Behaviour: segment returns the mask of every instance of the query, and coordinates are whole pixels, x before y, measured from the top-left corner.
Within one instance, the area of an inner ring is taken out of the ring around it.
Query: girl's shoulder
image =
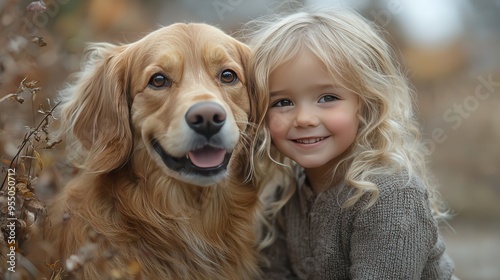
[[[403,220],[408,218],[408,210],[412,208],[413,214],[428,219],[432,218],[429,200],[429,194],[424,182],[422,179],[415,175],[411,175],[406,171],[401,172],[387,173],[374,175],[366,180],[375,184],[379,191],[376,201],[372,202],[372,193],[368,192],[363,195],[353,206],[350,211],[354,216],[363,215],[383,215],[388,215],[394,220]]]
[[[373,183],[378,186],[379,192],[379,198],[382,198],[386,196],[390,196],[396,193],[407,191],[416,192],[426,196],[427,192],[427,189],[423,180],[415,174],[410,174],[407,170],[397,171],[399,172],[384,173],[370,176],[369,181]]]

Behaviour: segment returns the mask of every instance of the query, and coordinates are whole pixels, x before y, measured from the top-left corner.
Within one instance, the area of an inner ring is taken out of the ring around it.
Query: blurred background
[[[149,1],[127,0],[48,0],[42,1],[0,0],[0,101],[0,157],[3,169],[16,154],[26,132],[44,116],[36,112],[40,103],[46,110],[50,106],[46,98],[53,99],[69,74],[78,70],[82,51],[86,42],[103,41],[118,43],[133,42],[158,27],[176,22],[203,22],[215,25],[232,35],[238,32],[243,24],[254,18],[283,9],[293,9],[294,4],[351,7],[387,31],[386,36],[398,53],[415,90],[426,145],[433,171],[440,184],[440,191],[453,215],[448,225],[441,225],[448,251],[456,263],[456,275],[462,279],[500,279],[500,8],[500,0],[471,1],[463,0],[392,0],[318,1],[304,0],[289,4],[285,1],[243,0],[155,0]],[[43,170],[36,170],[37,184],[56,188],[61,176],[58,172],[64,154],[60,146],[51,150],[39,149]],[[34,102],[29,89],[18,87],[24,78],[28,81],[38,81]],[[22,104],[5,97],[12,93],[27,100]],[[0,179],[6,176],[4,168]],[[41,192],[40,197],[51,195]]]

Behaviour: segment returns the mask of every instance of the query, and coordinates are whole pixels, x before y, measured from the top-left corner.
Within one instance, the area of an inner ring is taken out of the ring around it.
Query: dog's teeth
[[[186,158],[189,159],[189,154],[186,154]]]

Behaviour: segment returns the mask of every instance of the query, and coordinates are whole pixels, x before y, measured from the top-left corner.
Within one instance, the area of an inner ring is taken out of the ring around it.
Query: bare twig
[[[25,136],[23,141],[19,147],[17,152],[15,156],[13,158],[10,163],[9,168],[13,168],[15,162],[17,166],[17,161],[21,153],[26,146],[29,142],[32,137],[39,131],[42,126],[46,124],[48,120],[53,114],[55,110],[60,103],[61,102],[57,102],[49,111],[45,112],[45,116],[44,117],[40,122],[35,129],[33,129]],[[47,148],[51,148],[56,144],[61,142],[60,140],[52,143],[47,143],[46,149]],[[4,179],[0,188],[0,190],[4,190],[4,186],[6,181],[7,175]]]
[[[1,98],[0,99],[0,103],[8,99],[12,99],[12,98],[16,99],[14,98],[19,94],[17,93],[11,93]]]

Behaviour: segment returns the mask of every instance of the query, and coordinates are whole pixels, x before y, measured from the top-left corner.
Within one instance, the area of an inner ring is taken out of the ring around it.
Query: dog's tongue
[[[194,151],[190,151],[188,154],[189,158],[194,165],[201,168],[207,168],[214,167],[218,166],[223,163],[226,152],[224,149],[219,149],[207,146],[202,148]]]

